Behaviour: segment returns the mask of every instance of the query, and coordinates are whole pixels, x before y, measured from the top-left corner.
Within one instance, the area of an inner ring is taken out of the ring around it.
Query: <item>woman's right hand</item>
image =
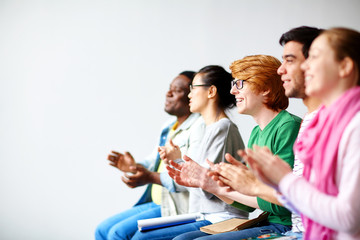
[[[164,162],[165,164],[169,164],[169,161],[172,160],[174,160],[173,161],[182,157],[181,154],[180,148],[172,142],[171,138],[168,143],[164,146],[159,147],[158,150],[160,157]]]

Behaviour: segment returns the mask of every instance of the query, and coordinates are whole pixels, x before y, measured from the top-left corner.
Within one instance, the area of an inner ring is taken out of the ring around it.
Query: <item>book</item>
[[[200,228],[201,231],[210,234],[215,234],[234,231],[238,231],[247,228],[254,226],[255,224],[263,221],[266,220],[269,214],[266,212],[264,212],[257,217],[253,219],[244,219],[234,218],[230,219],[220,222],[205,226]]]
[[[184,214],[172,216],[155,218],[140,220],[136,221],[138,222],[138,227],[139,231],[146,231],[161,228],[172,226],[189,223],[194,222],[199,219],[203,217],[201,213],[191,213],[189,214]]]

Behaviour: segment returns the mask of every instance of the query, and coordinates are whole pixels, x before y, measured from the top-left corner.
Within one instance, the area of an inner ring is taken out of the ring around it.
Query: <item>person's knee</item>
[[[191,235],[188,233],[184,233],[182,234],[177,236],[172,240],[186,240],[193,239]]]
[[[147,235],[140,232],[138,230],[133,236],[131,239],[132,240],[143,240],[147,238],[149,238],[149,236],[146,236]],[[145,235],[146,237],[142,237]]]
[[[102,222],[101,224],[99,224],[95,230],[95,239],[98,240],[106,240],[107,238],[108,231],[108,227],[103,224]]]
[[[107,240],[124,240],[131,239],[131,236],[128,236],[127,233],[120,228],[116,228],[114,227],[112,228],[111,228],[107,235]]]
[[[178,236],[173,239],[174,240],[184,240],[187,239],[182,236],[184,234],[182,234]]]

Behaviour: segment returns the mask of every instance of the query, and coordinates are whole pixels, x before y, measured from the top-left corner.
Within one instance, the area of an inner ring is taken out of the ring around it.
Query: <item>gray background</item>
[[[155,145],[161,124],[169,117],[163,110],[164,96],[171,80],[184,69],[198,70],[207,64],[219,64],[227,69],[231,62],[251,54],[270,54],[281,59],[282,49],[278,43],[280,35],[291,28],[303,25],[322,27],[345,26],[360,30],[360,2],[356,0],[304,0],[227,0],[223,1],[205,0],[185,0],[181,1],[149,0],[127,1],[113,0],[35,1],[9,1],[1,0],[0,5],[0,126],[0,239],[92,239],[95,227],[102,220],[133,205],[145,188],[129,189],[121,183],[119,172],[107,165],[106,156],[111,149],[131,151],[137,160],[147,155]],[[230,116],[237,124],[246,144],[255,123],[250,116],[242,116],[231,110]],[[306,110],[300,100],[291,100],[289,111],[302,117]]]

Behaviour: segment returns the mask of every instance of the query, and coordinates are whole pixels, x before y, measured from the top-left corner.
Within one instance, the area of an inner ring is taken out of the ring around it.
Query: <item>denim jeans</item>
[[[297,238],[293,238],[297,240],[302,240],[303,238],[303,233],[301,232],[294,232],[290,231],[283,234],[285,236],[290,236],[295,237]]]
[[[130,240],[136,231],[138,230],[137,225],[137,220],[159,217],[161,217],[161,206],[151,202],[150,203],[146,203],[135,206],[130,209],[123,212],[107,219],[100,224],[97,228],[95,234],[95,240]]]
[[[173,239],[176,240],[195,240],[193,239],[200,240],[228,240],[241,239],[255,237],[260,236],[264,234],[273,233],[281,234],[291,230],[291,226],[286,226],[281,224],[269,223],[259,225],[259,226],[238,231],[222,233],[218,234],[212,235],[207,234],[200,231],[195,231],[182,234]]]
[[[154,230],[147,231],[143,232],[137,231],[133,237],[132,240],[170,240],[179,235],[185,232],[193,231],[201,229],[199,228],[210,224],[212,223],[206,220],[200,220],[202,221],[198,221],[191,223],[168,227],[163,228]]]

